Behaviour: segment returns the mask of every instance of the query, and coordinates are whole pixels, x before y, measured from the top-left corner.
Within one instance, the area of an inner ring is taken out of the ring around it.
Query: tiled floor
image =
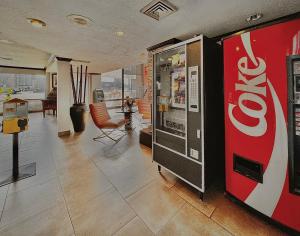
[[[20,163],[25,164],[35,161],[37,165],[37,175],[14,184],[0,188],[0,235],[129,235],[252,235],[285,235],[284,233],[225,198],[223,194],[223,185],[217,184],[211,188],[205,196],[204,203],[199,199],[196,191],[164,170],[161,176],[157,171],[157,166],[151,161],[151,150],[138,144],[138,134],[137,130],[115,145],[111,144],[105,145],[92,141],[92,137],[96,136],[97,130],[90,121],[84,133],[65,138],[57,138],[55,118],[48,115],[44,120],[41,114],[37,113],[30,116],[30,130],[20,135]],[[11,169],[11,136],[4,136],[0,134],[0,172]]]

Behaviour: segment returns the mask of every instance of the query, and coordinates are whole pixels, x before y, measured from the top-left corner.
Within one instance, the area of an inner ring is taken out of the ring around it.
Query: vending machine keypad
[[[291,101],[289,105],[289,116],[292,117],[289,130],[289,160],[291,164],[291,168],[290,169],[291,173],[290,177],[291,179],[290,188],[291,192],[300,195],[300,58],[298,55],[297,57],[291,58],[289,62],[292,67],[290,71],[289,86],[289,90],[291,94],[289,94]]]
[[[298,105],[300,105],[300,75],[298,75],[298,73],[300,74],[300,65],[298,61],[297,60],[294,64],[293,69],[294,67],[294,103],[294,110],[295,118],[294,116],[295,125],[294,123],[295,130],[295,134],[296,136],[300,136],[300,109]]]
[[[300,108],[295,108],[295,132],[297,136],[300,136]]]

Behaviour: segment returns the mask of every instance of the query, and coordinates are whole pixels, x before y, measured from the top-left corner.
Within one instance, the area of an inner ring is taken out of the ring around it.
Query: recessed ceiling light
[[[246,18],[246,21],[249,23],[254,22],[260,20],[263,16],[263,14],[259,13],[255,13],[257,14],[254,14]]]
[[[122,31],[118,31],[117,30],[116,35],[120,37],[124,36],[124,32]]]
[[[0,39],[0,43],[9,44],[13,44],[14,42],[10,40],[4,39]]]
[[[33,18],[27,18],[27,22],[31,24],[33,27],[37,28],[41,28],[46,27],[46,23],[41,20]]]
[[[75,14],[71,14],[66,17],[73,23],[80,26],[86,26],[90,25],[93,21],[89,18],[81,15]]]

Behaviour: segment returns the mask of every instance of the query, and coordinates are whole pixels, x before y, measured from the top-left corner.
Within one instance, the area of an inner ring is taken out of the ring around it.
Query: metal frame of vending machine
[[[288,131],[289,161],[289,172],[290,188],[290,192],[300,195],[300,134],[300,55],[294,55],[287,57],[288,79],[288,112],[289,116],[288,121]]]
[[[203,194],[215,176],[220,174],[224,168],[224,122],[222,71],[222,65],[221,46],[212,40],[202,35],[191,39],[168,47],[156,52],[153,59],[154,66],[153,75],[153,110],[152,114],[153,134],[153,142],[152,146],[153,154],[153,159],[158,165],[158,170],[161,171],[161,166],[198,190],[202,200]]]
[[[226,192],[231,196],[277,223],[300,233],[300,191],[299,175],[300,154],[299,149],[300,145],[299,134],[300,125],[299,121],[300,113],[300,62],[299,58],[300,50],[300,18],[290,20],[246,31],[228,37],[223,40],[224,66],[224,96],[225,118],[225,160]]]

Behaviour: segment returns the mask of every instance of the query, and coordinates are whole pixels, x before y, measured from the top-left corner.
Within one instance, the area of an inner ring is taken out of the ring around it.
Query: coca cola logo
[[[261,136],[265,134],[267,130],[267,123],[266,119],[267,107],[265,99],[266,97],[266,88],[267,84],[266,69],[266,65],[265,61],[261,58],[255,57],[251,46],[250,33],[246,33],[241,35],[243,45],[247,53],[247,56],[240,58],[237,64],[238,70],[238,80],[235,84],[235,91],[241,92],[238,98],[238,105],[229,103],[228,109],[229,117],[232,123],[238,130],[247,135],[255,137]],[[256,124],[253,126],[244,123],[234,114],[237,114],[236,110],[242,113],[251,118],[256,120]],[[246,104],[256,104],[256,106],[250,106]],[[250,68],[249,64],[249,58],[252,64]],[[251,103],[246,102],[250,101]]]

